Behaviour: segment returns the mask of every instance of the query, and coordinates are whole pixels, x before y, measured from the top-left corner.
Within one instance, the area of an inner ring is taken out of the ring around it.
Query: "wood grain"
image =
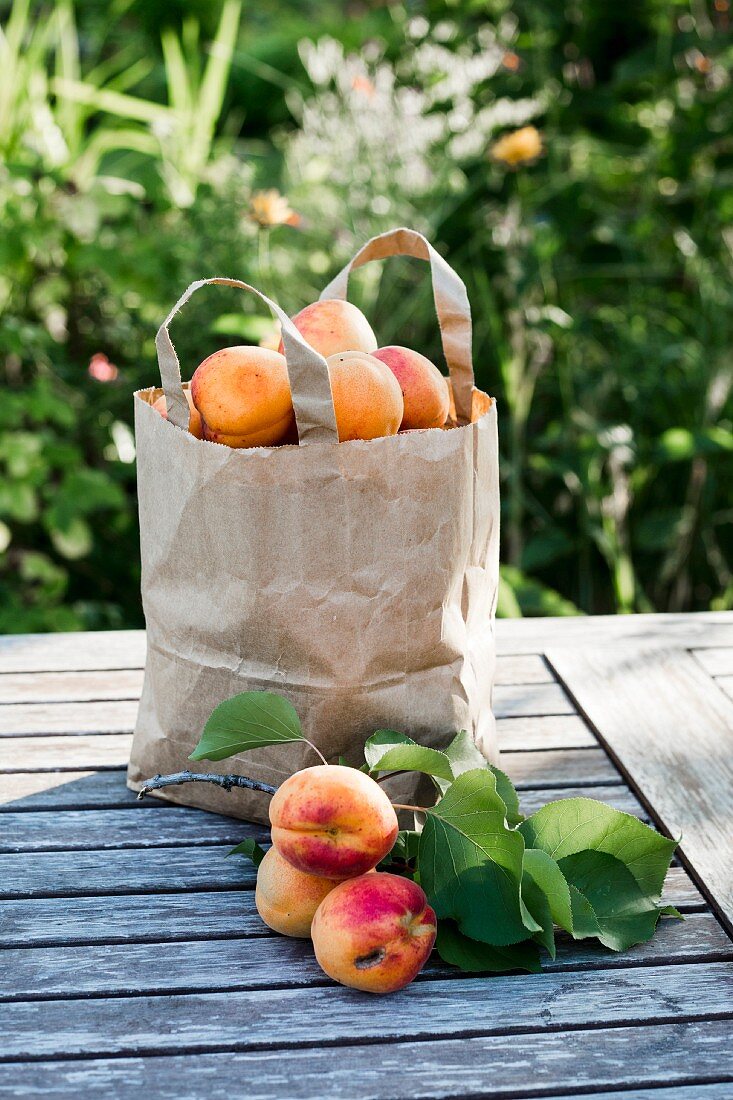
[[[234,889],[228,891],[210,891],[74,898],[50,898],[0,901],[0,947],[24,947],[163,942],[198,939],[240,938],[270,934],[255,911],[251,892]],[[720,928],[712,914],[699,911],[703,901],[683,874],[673,869],[668,880],[668,895],[687,911],[685,922],[665,921],[654,939],[629,955],[614,956],[599,948],[580,943],[567,950],[558,939],[558,950],[577,958],[587,958],[589,951],[602,955],[605,965],[633,958],[676,957],[699,948],[705,953],[723,951]]]
[[[126,768],[129,758],[132,739],[131,734],[115,735],[96,735],[0,738],[0,773],[38,771],[57,772],[112,768],[117,769]]]
[[[129,732],[133,730],[137,714],[138,700],[134,698],[89,702],[62,702],[6,704],[0,706],[0,737],[14,737],[30,735],[67,734],[109,734]]]
[[[602,647],[608,644],[634,644],[652,648],[667,649],[671,647],[690,648],[733,647],[733,611],[688,614],[648,614],[539,618],[531,619],[502,619],[496,621],[497,652],[502,655],[534,653],[547,654],[548,649],[559,646],[577,649],[585,647]]]
[[[555,681],[553,675],[540,653],[519,655],[497,656],[494,681],[495,685],[542,683],[551,683]]]
[[[692,649],[693,656],[709,675],[716,676],[733,675],[733,645],[723,648]]]
[[[671,836],[682,837],[681,853],[693,866],[724,917],[729,930],[733,928],[733,705],[691,654],[683,650],[665,650],[607,646],[602,649],[551,649],[547,656],[614,755]]]
[[[141,990],[140,974],[144,974],[146,994],[167,994],[257,989],[289,989],[329,984],[316,961],[310,942],[271,935],[261,923],[262,936],[236,938],[137,943],[127,942],[124,951],[110,949],[110,944],[5,950],[0,971],[0,1000],[13,1001],[64,997],[137,995]],[[580,970],[631,968],[643,965],[733,960],[733,943],[711,914],[694,914],[686,921],[663,919],[653,940],[619,956],[589,941],[578,943],[559,937],[557,959],[542,958],[544,973],[561,973]],[[436,955],[417,980],[464,979],[456,969],[443,965]],[[255,917],[254,905],[249,894],[247,917]]]
[[[355,996],[353,991],[337,986],[165,996],[146,996],[45,1001],[42,1010],[43,1026],[39,1028],[39,1005],[34,1002],[7,1003],[3,1008],[3,1039],[0,1061],[24,1057],[31,1048],[35,1057],[90,1056],[187,1052],[279,1046],[319,1046],[327,1036],[330,1043],[444,1038],[574,1028],[596,1025],[676,1022],[691,1018],[733,1016],[733,962],[645,967],[631,969],[465,979],[459,984],[439,979],[414,983],[392,997],[388,1013],[379,997]],[[148,975],[138,974],[139,987],[144,990]]]
[[[76,851],[71,858],[65,852],[39,852],[31,860],[24,854],[0,855],[0,898],[88,897],[109,894],[129,894],[253,888],[255,875],[251,864],[235,857],[226,858],[230,845],[202,847]],[[700,906],[702,899],[685,872],[672,866],[668,875],[667,901],[673,904]]]
[[[0,637],[0,673],[21,672],[72,671],[82,671],[116,669],[139,669],[144,666],[146,645],[144,630],[122,630],[57,634],[9,635]]]
[[[7,673],[0,675],[0,704],[17,703],[39,703],[80,702],[139,699],[142,687],[143,670],[126,670],[75,672]]]
[[[576,1098],[582,1090],[594,1090],[620,1087],[613,1100],[731,1100],[729,1084],[704,1091],[700,1083],[733,1081],[732,1025],[726,1020],[621,1028],[578,1030],[570,1037],[564,1032],[469,1038],[422,1043],[402,1042],[376,1048],[369,1044],[287,1051],[283,1049],[180,1056],[53,1061],[9,1066],[0,1094],[22,1098],[83,1096],[85,1100],[138,1100],[142,1095],[161,1100],[229,1100],[242,1094],[245,1081],[247,1100],[392,1100],[396,1097],[448,1100],[467,1096],[500,1100],[564,1094],[571,1082]],[[643,1086],[668,1085],[644,1096]],[[696,1085],[688,1090],[693,1065]]]

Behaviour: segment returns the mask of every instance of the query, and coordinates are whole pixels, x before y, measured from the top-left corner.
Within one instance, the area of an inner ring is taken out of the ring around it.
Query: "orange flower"
[[[290,208],[287,198],[275,188],[254,193],[250,201],[250,216],[254,222],[263,227],[273,227],[286,224],[293,226],[298,224],[300,220],[299,215]]]
[[[361,75],[356,75],[352,81],[352,89],[363,94],[368,98],[373,98],[376,91],[375,86],[369,78]]]
[[[100,382],[109,382],[114,381],[117,377],[119,372],[117,366],[110,362],[104,353],[95,353],[90,360],[88,368],[88,373],[91,377]]]
[[[519,56],[512,51],[506,51],[502,58],[502,63],[503,67],[515,73],[520,68],[521,60]]]
[[[535,127],[530,125],[504,135],[491,147],[490,154],[493,159],[511,167],[534,162],[541,154],[543,149],[541,135]]]

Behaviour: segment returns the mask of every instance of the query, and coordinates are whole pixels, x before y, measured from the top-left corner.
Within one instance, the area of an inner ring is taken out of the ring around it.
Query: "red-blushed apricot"
[[[298,870],[280,856],[274,847],[268,850],[258,868],[255,896],[256,907],[264,923],[273,930],[284,935],[305,938],[309,937],[312,919],[320,903],[337,884],[332,880],[304,873]]]
[[[340,442],[358,439],[365,440],[397,434],[405,409],[399,384],[389,368],[369,353],[357,351],[348,351],[332,355],[327,359],[338,432]]]
[[[271,800],[269,812],[273,845],[282,857],[299,871],[335,880],[341,880],[363,874],[373,868],[391,849],[398,832],[396,813],[386,794],[378,784],[363,772],[342,765],[318,765],[295,773],[280,786]]]
[[[190,389],[184,389],[184,393],[186,397],[190,411],[188,431],[197,438],[202,439],[202,424],[201,417],[193,402]],[[165,395],[163,394],[153,402],[152,407],[158,411],[163,418],[167,420],[167,405]]]
[[[386,364],[395,376],[400,386],[404,402],[404,415],[400,426],[401,430],[433,428],[441,428],[445,423],[449,414],[450,398],[447,380],[430,360],[414,350],[398,346],[387,346],[374,352],[375,357]]]
[[[429,957],[435,941],[437,928],[436,917],[421,887],[410,880],[393,874],[377,872],[340,883],[320,904],[312,921],[311,934],[317,962],[328,976],[346,986],[374,993],[389,993],[401,989],[414,979]]]
[[[363,313],[350,302],[338,299],[327,299],[307,306],[292,318],[294,324],[309,345],[326,358],[336,353],[350,350],[370,352],[375,351],[378,345],[372,329]],[[282,340],[278,350],[283,351]]]
[[[204,439],[239,448],[277,445],[285,439],[294,424],[294,415],[285,358],[277,352],[253,346],[235,346],[214,353],[201,363],[194,373],[191,383],[193,403],[201,415]]]

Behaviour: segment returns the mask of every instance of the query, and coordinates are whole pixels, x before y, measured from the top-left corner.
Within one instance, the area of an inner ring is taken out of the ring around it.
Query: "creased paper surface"
[[[152,775],[183,769],[211,711],[220,701],[244,690],[271,690],[287,695],[299,713],[305,733],[328,758],[360,763],[364,740],[379,727],[405,732],[423,743],[441,748],[458,729],[468,729],[487,758],[497,759],[495,726],[490,707],[494,665],[493,615],[498,587],[499,490],[496,404],[474,392],[474,423],[445,430],[418,431],[370,441],[238,450],[197,439],[163,419],[148,403],[160,391],[150,390],[135,395],[143,601],[147,626],[148,658],[128,777],[133,788]],[[276,784],[296,769],[317,763],[309,747],[288,744],[201,766],[215,772],[236,771]],[[269,799],[261,793],[191,785],[160,792],[171,800],[265,822]]]

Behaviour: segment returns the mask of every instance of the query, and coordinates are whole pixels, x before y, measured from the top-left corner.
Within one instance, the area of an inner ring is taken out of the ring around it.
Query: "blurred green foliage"
[[[729,0],[621,0],[610,7],[581,0],[415,0],[407,5],[268,0],[253,7],[188,0],[63,0],[1,3],[0,68],[0,372],[0,632],[140,625],[131,393],[155,382],[154,332],[181,290],[197,276],[228,273],[259,285],[292,313],[310,300],[366,237],[398,223],[424,230],[466,280],[474,311],[477,382],[499,399],[503,472],[503,570],[499,612],[524,615],[733,607],[732,537],[733,104]],[[394,260],[361,272],[354,290],[384,342],[410,343],[442,362],[424,266]],[[205,290],[176,322],[175,338],[188,372],[218,345],[273,337],[272,324],[236,293]],[[542,131],[544,155],[513,167],[490,155],[497,138],[528,124]],[[256,191],[277,187],[298,217],[298,225],[258,225],[250,204]]]

